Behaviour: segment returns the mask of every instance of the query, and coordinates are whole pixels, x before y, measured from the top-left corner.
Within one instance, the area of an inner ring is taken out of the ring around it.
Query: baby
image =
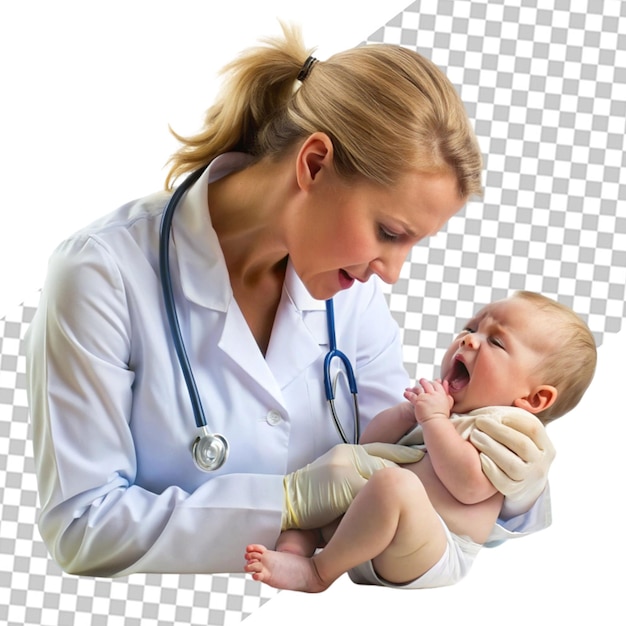
[[[512,297],[490,304],[480,310],[453,342],[442,360],[440,381],[420,380],[420,386],[405,391],[406,402],[379,413],[364,430],[360,443],[382,442],[424,446],[425,456],[418,462],[379,469],[357,494],[344,516],[315,535],[311,531],[289,530],[282,533],[274,551],[257,544],[247,546],[245,570],[257,580],[278,588],[314,592],[322,591],[346,571],[355,582],[407,588],[423,588],[453,584],[465,575],[498,518],[504,498],[483,473],[480,454],[469,440],[474,420],[486,416],[496,420],[535,416],[537,429],[574,408],[593,379],[596,361],[595,343],[589,329],[572,310],[550,299],[532,292],[516,292]],[[326,544],[323,550],[316,553],[317,546]]]

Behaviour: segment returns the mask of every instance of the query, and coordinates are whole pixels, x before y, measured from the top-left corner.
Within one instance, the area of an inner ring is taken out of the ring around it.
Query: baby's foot
[[[262,582],[276,588],[314,593],[324,591],[329,585],[321,580],[312,559],[286,552],[279,552],[268,550],[264,545],[252,544],[247,547],[245,556],[247,563],[244,570],[252,575],[253,579]]]

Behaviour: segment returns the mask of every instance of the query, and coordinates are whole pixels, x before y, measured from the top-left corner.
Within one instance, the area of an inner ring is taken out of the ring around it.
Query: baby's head
[[[445,355],[441,367],[441,377],[448,382],[450,393],[454,400],[453,412],[464,413],[487,406],[517,406],[533,413],[545,424],[567,413],[576,406],[593,378],[596,362],[596,350],[594,338],[585,323],[572,310],[556,301],[536,293],[521,291],[508,298],[488,305],[479,311],[454,340]]]

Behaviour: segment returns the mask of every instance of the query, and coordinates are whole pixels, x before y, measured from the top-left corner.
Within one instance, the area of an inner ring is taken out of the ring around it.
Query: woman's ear
[[[301,189],[306,190],[314,183],[321,171],[325,168],[332,166],[333,154],[333,144],[329,137],[325,133],[317,132],[312,134],[305,140],[300,149],[297,156],[296,169],[297,181],[298,185]]]
[[[554,386],[546,385],[542,385],[532,390],[527,396],[515,400],[512,405],[526,410],[533,414],[537,414],[553,405],[557,398],[558,392]]]

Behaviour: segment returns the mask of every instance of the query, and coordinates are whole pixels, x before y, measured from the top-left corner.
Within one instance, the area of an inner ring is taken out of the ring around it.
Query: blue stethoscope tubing
[[[169,256],[169,241],[172,221],[175,210],[183,196],[189,188],[201,175],[204,170],[200,169],[188,176],[174,192],[167,205],[162,216],[160,228],[159,262],[160,266],[160,280],[169,327],[175,349],[189,394],[197,428],[207,427],[207,421],[192,370],[184,344],[176,310],[171,279]]]
[[[200,431],[192,445],[192,457],[197,467],[203,471],[212,471],[220,468],[228,458],[229,445],[225,437],[217,433],[210,433],[204,409],[182,336],[174,298],[169,259],[169,245],[172,221],[175,211],[183,196],[200,177],[206,168],[201,168],[191,173],[176,189],[165,207],[161,221],[159,235],[159,261],[160,281],[170,334],[187,389],[196,425]],[[329,341],[329,350],[324,359],[324,380],[325,394],[330,407],[334,424],[343,442],[350,443],[337,415],[335,404],[335,395],[339,372],[331,382],[331,361],[337,357],[342,363],[354,406],[354,443],[358,442],[360,434],[360,418],[357,397],[357,387],[354,371],[349,359],[344,353],[337,349],[333,300],[329,298],[326,302],[326,313]]]
[[[349,389],[353,399],[354,410],[353,414],[354,420],[354,443],[358,443],[360,436],[360,419],[357,395],[357,386],[354,371],[349,358],[341,351],[337,349],[336,340],[334,309],[334,304],[332,298],[326,301],[326,313],[329,341],[329,350],[325,356],[324,363],[324,378],[325,394],[330,407],[333,420],[340,436],[344,443],[348,443],[349,441],[338,417],[335,406],[335,398],[336,386],[338,379],[338,374],[335,378],[334,385],[331,381],[330,365],[333,358],[338,358],[342,363],[348,382]]]
[[[169,244],[173,215],[182,197],[188,190],[192,184],[198,180],[205,168],[192,172],[175,191],[165,207],[160,226],[159,251],[159,263],[161,287],[171,336],[188,392],[196,424],[200,432],[193,442],[191,451],[193,460],[198,469],[207,472],[216,470],[223,466],[228,456],[229,450],[228,440],[220,434],[210,432],[203,407],[185,347],[179,323],[174,299],[169,260]]]

